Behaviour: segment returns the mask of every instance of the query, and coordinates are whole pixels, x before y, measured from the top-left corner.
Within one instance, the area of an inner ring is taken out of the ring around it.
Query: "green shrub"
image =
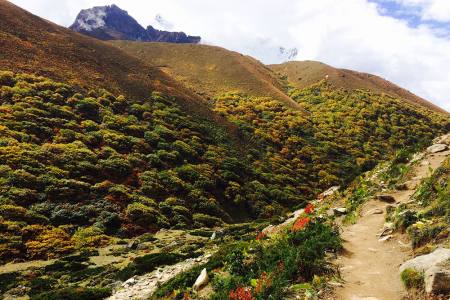
[[[77,288],[65,288],[47,292],[42,293],[31,297],[31,300],[101,300],[111,295],[111,290],[104,288],[85,288],[79,287]]]
[[[142,226],[148,226],[157,222],[159,213],[154,208],[144,205],[145,204],[134,202],[136,203],[129,204],[126,209],[126,214],[128,218],[137,224],[141,225]]]
[[[151,272],[157,268],[161,266],[174,264],[186,258],[182,255],[171,253],[154,253],[139,257],[138,257],[126,267],[118,272],[116,276],[120,280],[124,281],[131,277],[135,275],[140,275]]]
[[[204,226],[211,227],[222,224],[223,223],[222,220],[216,217],[211,216],[199,213],[197,213],[193,215],[193,220],[195,224],[193,224],[197,227],[202,227]]]
[[[420,289],[423,288],[424,284],[424,275],[423,273],[411,268],[408,268],[401,272],[400,276],[403,283],[405,287],[409,289],[414,288]]]
[[[18,279],[20,275],[20,274],[16,272],[11,272],[13,273],[6,273],[0,274],[0,293],[3,293],[12,288],[18,284]]]

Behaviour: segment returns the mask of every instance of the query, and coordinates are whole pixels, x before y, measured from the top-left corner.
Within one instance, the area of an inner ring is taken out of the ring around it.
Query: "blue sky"
[[[445,18],[424,18],[427,8],[434,1],[413,1],[383,0],[370,0],[368,1],[377,4],[378,11],[380,15],[392,17],[407,22],[408,26],[413,28],[417,28],[420,26],[427,26],[435,30],[436,34],[445,38],[450,38],[450,15],[448,20]]]
[[[152,25],[158,28],[174,30],[181,30],[193,35],[201,35],[204,43],[220,46],[252,56],[266,63],[279,63],[286,59],[280,52],[280,47],[298,50],[297,60],[318,60],[336,67],[347,68],[378,75],[395,83],[429,100],[450,111],[450,36],[450,0],[270,0],[92,0],[10,0],[35,14],[50,20],[62,26],[70,26],[81,9],[100,5],[115,4],[126,10],[143,26]],[[162,28],[168,24],[170,28]]]

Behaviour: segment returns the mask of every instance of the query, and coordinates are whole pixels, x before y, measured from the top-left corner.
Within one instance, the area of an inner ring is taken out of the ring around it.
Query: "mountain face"
[[[79,13],[74,23],[69,27],[74,31],[100,39],[105,40],[130,40],[150,42],[188,43],[199,43],[201,39],[199,36],[189,36],[182,32],[173,32],[158,30],[150,26],[145,29],[133,18],[125,11],[114,5],[109,6],[101,6],[83,10]]]

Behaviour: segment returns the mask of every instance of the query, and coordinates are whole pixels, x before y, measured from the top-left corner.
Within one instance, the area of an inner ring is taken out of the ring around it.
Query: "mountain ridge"
[[[432,110],[447,114],[450,113],[436,105],[391,82],[376,75],[346,69],[336,68],[317,61],[307,61],[293,61],[280,64],[268,65],[272,70],[280,75],[286,77],[287,82],[298,88],[304,88],[319,81],[324,79],[336,87],[353,90],[356,89],[366,89],[378,93],[385,93],[403,99],[412,104],[426,107]]]
[[[98,6],[88,9],[81,10],[73,24],[69,28],[74,31],[103,40],[128,40],[179,43],[199,43],[202,37],[196,36],[189,36],[182,32],[173,32],[158,30],[149,25],[147,28],[142,27],[134,18],[129,15],[127,11],[120,9],[117,5],[113,4],[108,6]]]

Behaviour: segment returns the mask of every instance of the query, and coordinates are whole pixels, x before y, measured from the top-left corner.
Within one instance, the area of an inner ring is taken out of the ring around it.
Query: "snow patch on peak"
[[[288,61],[293,60],[297,57],[298,53],[298,49],[296,48],[290,48],[288,49],[284,47],[279,47],[279,51],[278,58],[282,61]]]
[[[98,7],[92,9],[84,10],[80,13],[80,17],[78,18],[77,19],[77,27],[84,30],[88,31],[92,31],[98,28],[105,26],[105,20],[104,20],[107,14],[106,9],[106,7]]]

